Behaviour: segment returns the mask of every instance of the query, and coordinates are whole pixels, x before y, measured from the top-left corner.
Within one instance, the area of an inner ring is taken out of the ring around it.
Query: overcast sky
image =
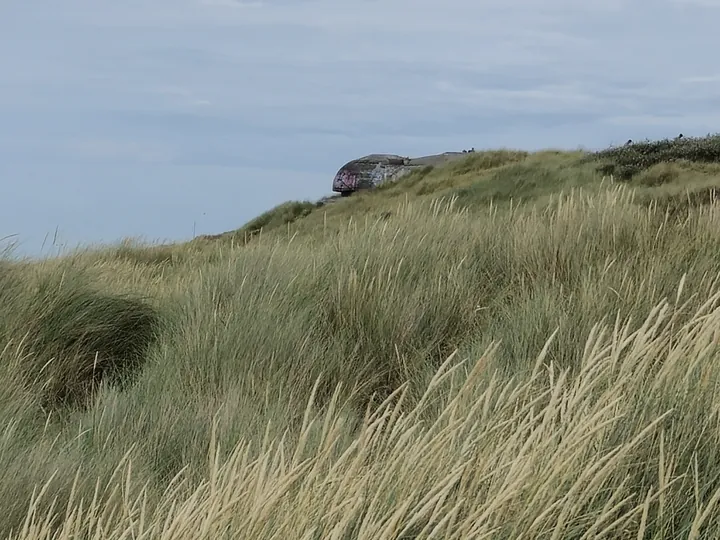
[[[151,240],[177,240],[234,229],[270,207],[288,199],[315,199],[330,193],[333,174],[346,161],[374,151],[416,155],[468,148],[597,148],[634,139],[697,135],[720,131],[719,0],[275,0],[255,1],[217,0],[1,0],[0,19],[0,238],[16,233],[22,254],[39,254],[44,237],[58,228],[61,242],[71,245],[115,241],[131,235]]]

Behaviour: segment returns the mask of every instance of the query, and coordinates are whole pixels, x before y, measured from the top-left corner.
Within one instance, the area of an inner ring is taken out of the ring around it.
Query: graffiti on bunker
[[[408,159],[401,156],[386,154],[373,154],[346,163],[336,174],[333,183],[333,190],[339,192],[348,192],[375,187],[393,178],[403,169]]]
[[[412,158],[391,154],[373,154],[350,161],[341,167],[333,179],[333,191],[347,195],[358,190],[374,188],[390,181],[395,181],[416,169],[428,166],[435,166],[456,158],[465,156],[469,151],[461,152],[448,152],[441,154]]]

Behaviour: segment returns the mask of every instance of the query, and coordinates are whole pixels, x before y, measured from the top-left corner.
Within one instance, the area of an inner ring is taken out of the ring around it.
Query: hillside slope
[[[471,208],[483,208],[491,203],[501,204],[536,201],[542,204],[552,195],[564,190],[583,187],[587,192],[596,190],[604,178],[625,183],[636,192],[638,202],[645,205],[653,201],[674,211],[708,201],[714,189],[720,187],[720,134],[705,137],[644,141],[596,152],[548,150],[532,153],[516,150],[493,150],[469,154],[457,162],[438,167],[427,167],[396,182],[387,184],[375,190],[356,194],[351,198],[332,197],[315,202],[295,201],[284,203],[262,214],[237,230],[222,234],[199,237],[196,242],[201,243],[218,239],[244,243],[260,232],[285,234],[288,230],[305,234],[352,219],[387,217],[400,199],[427,200],[438,197],[457,198],[459,204]]]
[[[172,246],[117,245],[83,250],[39,262],[0,259],[0,538],[357,538],[361,539],[586,538],[716,538],[720,536],[720,209],[713,192],[720,184],[720,140],[711,137],[631,145],[600,153],[481,151],[445,168],[426,169],[380,189],[329,203],[286,203],[235,231]]]

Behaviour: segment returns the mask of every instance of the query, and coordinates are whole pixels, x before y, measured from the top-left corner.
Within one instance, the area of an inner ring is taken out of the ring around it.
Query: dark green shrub
[[[683,160],[689,162],[712,163],[720,163],[720,134],[697,138],[691,137],[653,141],[647,140],[618,147],[612,147],[589,155],[587,160],[599,162],[597,170],[603,174],[612,175],[621,180],[627,180],[659,163],[669,163]]]
[[[74,405],[87,405],[98,385],[104,380],[121,385],[130,381],[142,365],[148,348],[157,335],[160,319],[154,308],[142,300],[130,297],[105,295],[85,288],[59,287],[54,283],[45,283],[38,290],[27,319],[27,334],[26,345],[29,354],[23,369],[27,382],[41,393],[41,402],[47,407]]]

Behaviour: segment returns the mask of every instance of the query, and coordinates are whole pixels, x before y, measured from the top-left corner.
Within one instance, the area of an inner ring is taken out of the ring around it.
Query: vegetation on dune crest
[[[606,174],[612,174],[621,179],[626,180],[639,173],[661,163],[672,163],[676,162],[693,163],[720,163],[720,135],[709,135],[705,137],[687,137],[654,141],[644,141],[636,142],[619,147],[610,148],[592,155],[591,158],[601,161],[599,169]]]
[[[507,204],[523,200],[544,203],[555,193],[576,187],[595,190],[603,177],[626,182],[636,188],[637,202],[644,204],[660,204],[674,214],[680,214],[688,208],[706,204],[712,200],[720,186],[720,134],[703,137],[687,137],[654,141],[641,141],[596,152],[568,152],[551,150],[532,153],[516,150],[493,150],[471,153],[464,159],[444,166],[426,167],[399,180],[381,185],[371,193],[358,193],[347,199],[335,199],[330,206],[324,201],[312,202],[288,202],[266,212],[237,230],[219,235],[201,237],[197,241],[202,244],[210,240],[229,240],[236,244],[245,244],[261,233],[287,233],[289,224],[296,225],[294,232],[313,234],[329,217],[334,221],[360,215],[383,216],[398,203],[397,199],[409,197],[425,199],[458,196],[459,204],[480,209],[491,203]]]
[[[587,538],[717,538],[720,534],[720,341],[720,204],[702,195],[717,182],[718,165],[701,160],[647,162],[622,183],[596,170],[614,151],[590,156],[580,152],[479,152],[450,167],[420,171],[382,189],[317,206],[292,204],[258,218],[246,231],[263,229],[246,243],[242,229],[216,240],[200,239],[184,245],[144,247],[130,242],[38,262],[0,260],[0,438],[0,537],[9,539],[130,538],[356,538],[360,539]]]

